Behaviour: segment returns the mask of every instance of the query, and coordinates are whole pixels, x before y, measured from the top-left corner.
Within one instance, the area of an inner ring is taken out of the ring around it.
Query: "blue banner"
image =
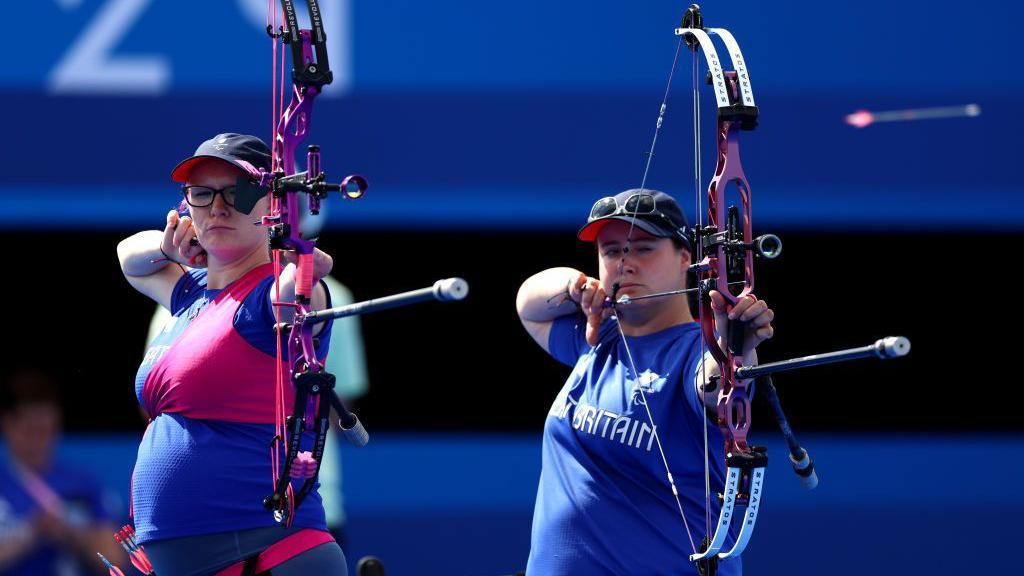
[[[640,3],[528,0],[511,5],[441,2],[321,0],[335,80],[318,103],[309,142],[323,146],[325,167],[332,178],[359,171],[370,179],[371,191],[359,205],[328,205],[330,226],[451,228],[574,228],[595,198],[638,185],[678,40],[673,31],[686,4],[662,1]],[[1022,88],[1011,40],[1024,7],[986,1],[971,6],[971,21],[986,32],[975,37],[953,32],[962,4],[919,0],[885,6],[884,15],[866,11],[863,4],[845,0],[823,4],[744,2],[705,6],[706,23],[730,28],[742,46],[762,115],[759,129],[743,135],[744,164],[761,224],[790,228],[872,230],[919,228],[1002,231],[1024,230],[1024,194],[1013,172]],[[266,0],[52,0],[17,3],[13,19],[38,42],[18,41],[19,52],[0,71],[0,96],[12,137],[4,139],[5,170],[0,185],[14,227],[127,229],[153,226],[178,199],[168,170],[206,138],[226,130],[270,135],[271,42],[266,34]],[[694,197],[689,53],[683,48],[648,185],[674,194],[689,207]],[[928,111],[858,129],[843,122],[854,110],[917,111],[970,104],[981,114],[927,119]],[[704,91],[702,187],[713,170],[713,99]]]

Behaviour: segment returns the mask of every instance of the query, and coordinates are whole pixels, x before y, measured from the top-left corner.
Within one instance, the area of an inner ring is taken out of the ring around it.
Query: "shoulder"
[[[176,315],[193,303],[203,292],[207,286],[207,269],[186,269],[186,272],[180,276],[173,289],[170,300],[170,310],[172,314]]]

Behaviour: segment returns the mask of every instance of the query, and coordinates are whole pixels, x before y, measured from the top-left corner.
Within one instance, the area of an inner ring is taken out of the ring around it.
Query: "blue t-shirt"
[[[143,541],[264,527],[276,525],[271,512],[263,507],[262,500],[273,491],[270,446],[275,430],[272,424],[254,424],[195,419],[172,413],[165,413],[156,417],[149,425],[139,447],[132,488],[133,517],[139,540]],[[157,351],[172,344],[220,290],[207,289],[206,269],[193,269],[181,277],[172,292],[171,303],[172,318],[149,345],[149,351]],[[239,335],[259,350],[271,356],[276,355],[273,308],[271,302],[273,275],[261,280],[240,306],[232,324]],[[323,506],[317,490],[313,490],[296,511],[294,526],[326,530],[326,524]],[[140,405],[144,405],[142,392],[147,377],[160,355],[148,352],[136,376],[135,389]],[[325,354],[329,346],[332,323],[328,321],[319,334],[318,356]],[[312,435],[303,436],[303,450],[311,449]]]
[[[65,515],[63,520],[71,525],[80,527],[93,526],[100,522],[112,522],[111,499],[101,484],[86,471],[64,462],[56,461],[38,478],[50,489],[60,497]],[[35,516],[40,513],[39,504],[32,498],[23,481],[6,455],[0,456],[0,541],[16,538],[31,531]],[[95,574],[95,566],[82,566],[74,554],[68,553],[56,543],[40,540],[37,546],[13,564],[0,569],[0,576],[65,576]]]
[[[698,547],[705,534],[704,425],[708,428],[712,501],[711,534],[720,508],[714,495],[724,488],[723,438],[718,426],[708,420],[694,386],[701,352],[699,323],[680,324],[654,334],[627,338],[639,376],[634,375],[613,317],[601,325],[598,345],[590,348],[585,339],[586,320],[581,316],[567,316],[554,320],[549,339],[550,355],[574,369],[551,407],[544,427],[542,468],[534,514],[530,557],[527,568],[528,576],[697,574],[688,557],[693,551],[668,480],[651,424],[652,418],[675,481],[694,542]],[[719,563],[719,574],[730,576],[741,574],[740,561],[732,559]],[[649,419],[638,386],[642,388],[652,415]]]

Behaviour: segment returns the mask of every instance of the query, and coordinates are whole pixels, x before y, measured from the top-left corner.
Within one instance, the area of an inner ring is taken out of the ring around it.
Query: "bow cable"
[[[652,435],[658,448],[659,455],[664,466],[667,479],[675,501],[692,550],[696,553],[697,547],[687,520],[677,486],[676,485],[646,395],[640,381],[640,376],[619,317],[618,304],[618,294],[621,284],[617,281],[612,285],[611,306],[616,319],[616,326],[629,362],[629,367],[635,380],[635,387],[639,392],[645,412],[652,429]],[[667,104],[684,39],[680,37],[677,44],[662,100],[659,110],[654,133],[646,158],[640,186],[640,194],[644,193],[659,134],[662,127],[667,109]],[[639,201],[635,203],[631,213],[627,200],[625,210],[630,219],[626,240],[616,274],[621,278],[624,271],[625,260],[630,251],[633,232],[639,212]],[[705,438],[705,455],[707,460],[707,442]]]

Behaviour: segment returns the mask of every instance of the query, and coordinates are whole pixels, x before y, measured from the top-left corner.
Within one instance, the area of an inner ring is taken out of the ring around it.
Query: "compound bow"
[[[710,479],[706,480],[705,508],[707,512],[705,535],[698,548],[686,519],[678,491],[659,438],[656,443],[692,549],[691,559],[701,574],[715,574],[718,560],[741,555],[748,543],[757,520],[767,463],[767,449],[747,444],[751,421],[751,380],[759,376],[788,445],[793,468],[807,489],[818,485],[813,462],[795,438],[781,408],[770,374],[782,370],[867,357],[890,358],[908,354],[911,343],[903,337],[890,337],[865,347],[756,366],[743,366],[744,323],[732,320],[723,346],[716,331],[710,293],[717,290],[724,298],[726,314],[743,298],[754,296],[754,256],[771,260],[781,254],[782,240],[770,233],[755,238],[752,233],[751,192],[740,161],[739,133],[757,128],[758,118],[750,77],[740,47],[730,32],[721,28],[705,28],[699,5],[690,6],[675,32],[679,40],[639,189],[644,190],[658,137],[662,127],[679,53],[684,44],[693,54],[693,102],[696,209],[699,221],[690,235],[695,262],[690,269],[698,280],[694,288],[634,297],[619,296],[616,285],[607,304],[617,313],[619,308],[643,299],[696,293],[702,337],[702,363],[710,356],[719,369],[717,377],[699,383],[698,397],[717,390],[716,418],[724,439],[726,472],[719,516],[712,536]],[[706,191],[706,211],[701,209],[699,54],[703,54],[708,69],[707,82],[713,87],[717,110],[716,128],[717,158],[714,175]],[[733,70],[725,71],[711,36],[719,38],[728,51]],[[731,548],[722,550],[732,529],[737,505],[745,511]],[[621,325],[617,323],[633,375],[639,375]],[[736,188],[741,206],[727,206],[726,193],[730,184]],[[620,270],[624,264],[633,228],[631,224]],[[658,431],[648,408],[646,415],[656,436]],[[705,425],[705,460],[709,459],[707,430]],[[642,386],[638,386],[643,403],[647,404]]]
[[[315,239],[305,239],[300,232],[300,193],[307,194],[309,214],[318,215],[321,202],[332,192],[339,192],[347,199],[361,199],[367,188],[367,181],[360,175],[349,175],[336,184],[330,183],[321,167],[319,146],[309,145],[306,151],[306,170],[297,171],[295,156],[311,125],[313,103],[324,87],[334,79],[329,64],[325,33],[317,0],[306,0],[311,28],[300,29],[293,0],[281,0],[285,25],[276,27],[276,10],[272,21],[269,12],[267,32],[273,40],[276,71],[278,40],[291,48],[292,99],[286,108],[276,96],[279,90],[283,95],[283,72],[274,97],[275,119],[272,170],[260,172],[257,178],[239,177],[236,204],[241,210],[249,209],[269,191],[271,198],[270,214],[262,217],[262,225],[267,226],[274,257],[274,278],[280,278],[280,254],[286,251],[296,254],[294,302],[281,302],[279,290],[275,304],[279,334],[287,334],[287,363],[282,362],[281,338],[278,338],[278,367],[276,397],[277,432],[271,447],[275,482],[273,491],[263,503],[285,527],[292,525],[295,510],[315,487],[330,426],[330,411],[333,406],[339,417],[339,424],[351,444],[362,446],[368,442],[368,434],[359,420],[334,393],[335,378],[325,370],[316,353],[315,325],[328,319],[362,313],[429,300],[460,300],[468,294],[468,285],[460,279],[439,280],[433,287],[340,308],[318,311],[310,310],[314,284],[314,261]],[[282,367],[286,368],[295,395],[291,414],[285,418],[286,386]],[[281,307],[291,308],[295,315],[290,323],[279,322]],[[304,433],[313,432],[312,449],[304,452],[300,444]],[[292,485],[292,478],[304,480],[297,492]],[[282,441],[285,445],[284,464],[279,462]],[[285,55],[282,50],[280,65],[283,71]]]

